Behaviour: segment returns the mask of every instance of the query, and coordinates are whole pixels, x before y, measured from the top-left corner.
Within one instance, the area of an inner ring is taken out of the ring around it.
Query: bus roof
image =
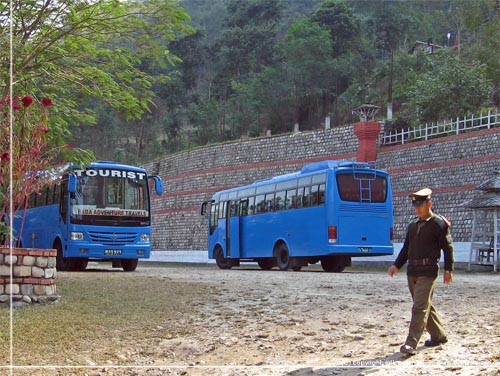
[[[292,178],[315,173],[324,172],[335,169],[374,169],[374,163],[364,162],[359,162],[347,160],[342,161],[336,160],[325,160],[323,161],[315,162],[304,165],[300,171],[276,176],[266,179],[258,180],[250,184],[227,189],[216,192],[213,196],[214,198],[222,194],[260,186],[266,184],[279,182],[288,180]],[[381,171],[377,170],[377,174],[379,172],[384,173]]]

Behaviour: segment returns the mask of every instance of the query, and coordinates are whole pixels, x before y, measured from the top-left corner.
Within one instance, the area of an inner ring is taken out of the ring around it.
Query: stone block
[[[56,270],[55,268],[47,268],[45,269],[44,278],[50,279],[48,278],[55,278]]]
[[[0,284],[0,294],[3,294],[5,290],[5,286],[2,284]]]
[[[47,267],[50,268],[55,268],[56,266],[56,257],[48,257]]]
[[[8,294],[18,294],[20,293],[20,289],[19,284],[7,284],[9,285],[5,285],[5,293]]]
[[[35,265],[39,267],[43,268],[47,267],[48,261],[48,257],[38,257],[36,260]]]
[[[36,266],[32,266],[34,267],[31,267],[31,276],[34,278],[43,278],[45,274],[44,269]]]
[[[31,267],[29,266],[15,266],[13,272],[13,276],[18,277],[27,277],[31,276]]]
[[[9,265],[15,265],[17,262],[18,257],[14,255],[5,255],[4,260],[4,264]]]
[[[46,295],[55,295],[56,293],[56,285],[54,284],[55,285],[50,285],[46,286]]]
[[[21,294],[30,296],[33,295],[33,285],[31,284],[21,284]]]
[[[35,265],[35,257],[31,256],[24,256],[23,259],[23,265],[27,266],[31,266]]]
[[[49,287],[50,286],[40,285],[34,285],[33,289],[33,293],[36,295],[46,295],[47,287]]]
[[[8,265],[0,265],[0,276],[10,276],[11,270],[10,266]]]

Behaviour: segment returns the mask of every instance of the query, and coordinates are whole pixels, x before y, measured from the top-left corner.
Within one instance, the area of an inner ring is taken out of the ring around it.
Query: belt
[[[425,258],[423,259],[410,259],[408,260],[408,264],[414,266],[436,265],[439,261],[438,259],[429,258]]]

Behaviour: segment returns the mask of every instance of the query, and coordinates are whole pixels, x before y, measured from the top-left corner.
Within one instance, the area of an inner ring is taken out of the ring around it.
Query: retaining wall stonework
[[[358,143],[351,126],[253,139],[210,146],[168,156],[145,165],[149,173],[160,175],[164,181],[164,194],[153,199],[153,249],[158,250],[205,250],[207,246],[207,220],[198,213],[200,203],[211,198],[213,192],[282,174],[300,170],[304,164],[325,159],[352,160],[356,158]],[[433,198],[435,211],[447,217],[452,223],[453,241],[470,242],[472,212],[460,206],[479,193],[473,190],[500,168],[500,127],[453,136],[386,147],[379,147],[376,161],[377,167],[388,171],[392,179],[395,221],[395,242],[402,242],[408,221],[414,216],[407,197],[412,192],[423,187],[429,187],[434,191]]]
[[[10,306],[10,296],[12,293],[13,306],[17,307],[33,303],[45,304],[56,301],[60,298],[56,293],[56,250],[28,249],[13,249],[11,253],[9,248],[0,248],[0,306]],[[11,279],[11,269],[12,271],[12,282]]]

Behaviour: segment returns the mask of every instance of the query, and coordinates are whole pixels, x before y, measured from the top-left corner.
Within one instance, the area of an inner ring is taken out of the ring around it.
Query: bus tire
[[[221,269],[231,269],[233,265],[232,260],[225,257],[224,256],[222,249],[219,247],[217,247],[214,252],[217,266]]]
[[[339,256],[329,256],[331,257],[326,257],[321,259],[321,265],[324,271],[329,272],[338,273],[342,272],[345,268],[346,264],[345,259],[345,257]]]
[[[136,270],[138,263],[138,259],[136,258],[134,259],[122,259],[121,261],[122,267],[125,272],[131,272]]]
[[[258,259],[257,262],[259,266],[262,270],[271,270],[275,265],[274,259],[270,258],[260,258],[262,259]]]
[[[56,251],[56,270],[59,271],[67,271],[69,270],[68,259],[64,257],[63,256],[62,245],[60,241],[56,240],[53,245],[53,249],[57,250]]]
[[[291,258],[287,247],[285,243],[280,243],[277,247],[275,253],[276,259],[276,263],[279,269],[283,271],[286,271],[290,266],[291,262]]]

